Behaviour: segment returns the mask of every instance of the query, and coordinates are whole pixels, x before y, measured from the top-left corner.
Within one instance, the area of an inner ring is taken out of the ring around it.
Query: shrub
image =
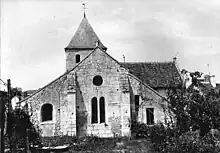
[[[188,132],[186,133],[185,133],[181,136],[177,138],[176,137],[173,143],[169,143],[164,150],[165,153],[177,153],[175,152],[182,153],[218,153],[220,152],[220,148],[216,146],[214,140],[213,142],[213,138],[209,134],[203,137],[200,137],[198,132]]]
[[[135,137],[142,138],[147,138],[148,136],[148,132],[149,128],[146,124],[137,122],[133,122],[131,128],[131,132],[135,134],[137,136]]]
[[[41,143],[39,129],[32,124],[30,120],[29,115],[24,111],[20,109],[16,109],[11,112],[8,113],[7,118],[7,127],[6,131],[5,140],[6,147],[9,147],[11,151],[14,150],[16,150],[18,148],[26,148],[27,146],[27,139],[28,137],[29,146],[38,145],[42,144]]]
[[[165,126],[161,123],[152,126],[148,126],[145,124],[137,123],[135,127],[134,129],[133,127],[133,132],[136,132],[136,136],[139,137],[149,139],[152,144],[152,150],[162,153],[214,153],[218,153],[220,152],[220,148],[217,146],[215,141],[211,135],[212,134],[208,134],[202,137],[200,135],[199,131],[191,131],[184,133],[180,134],[178,128],[172,128],[168,126]]]
[[[153,149],[156,151],[162,152],[166,147],[167,144],[172,143],[172,142],[174,135],[174,130],[169,127],[164,126],[162,123],[159,123],[150,127],[148,127],[148,135],[150,140],[153,145]]]

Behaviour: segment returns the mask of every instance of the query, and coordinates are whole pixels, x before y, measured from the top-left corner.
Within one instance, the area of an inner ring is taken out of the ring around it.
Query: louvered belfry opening
[[[94,49],[98,47],[104,51],[108,50],[107,49],[103,44],[93,29],[88,20],[85,14],[78,28],[65,49],[66,59],[66,70],[68,71],[75,67],[75,66],[91,53]]]
[[[78,63],[80,62],[80,55],[78,54],[76,54],[75,58],[77,59],[75,59],[77,64]]]

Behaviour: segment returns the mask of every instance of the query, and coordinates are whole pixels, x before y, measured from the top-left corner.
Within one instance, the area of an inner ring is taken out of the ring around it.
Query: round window
[[[98,86],[102,85],[103,81],[102,77],[98,75],[94,77],[93,80],[93,84],[97,86]]]

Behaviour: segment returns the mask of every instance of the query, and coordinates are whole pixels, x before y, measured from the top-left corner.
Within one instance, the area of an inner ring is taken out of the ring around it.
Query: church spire
[[[92,50],[96,47],[97,42],[99,42],[99,47],[106,51],[107,49],[102,43],[94,31],[92,27],[88,21],[85,10],[86,9],[85,4],[86,3],[81,4],[83,5],[84,12],[84,16],[78,28],[68,45],[65,49],[66,51],[67,49],[74,50]]]

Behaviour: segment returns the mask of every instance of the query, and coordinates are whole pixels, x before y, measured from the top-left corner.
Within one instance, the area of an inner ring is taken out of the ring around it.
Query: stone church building
[[[75,34],[68,45],[65,49],[66,59],[66,72],[59,77],[38,90],[21,101],[21,103],[27,103],[31,114],[31,118],[34,123],[40,127],[43,136],[59,136],[68,135],[81,137],[95,135],[101,137],[126,136],[130,135],[131,124],[133,120],[151,125],[160,121],[164,122],[165,115],[163,109],[166,104],[165,99],[165,92],[169,83],[172,82],[172,87],[178,87],[182,82],[181,76],[177,67],[174,61],[160,63],[156,62],[144,63],[132,63],[118,62],[107,52],[107,48],[100,40],[89,23],[85,14]]]

